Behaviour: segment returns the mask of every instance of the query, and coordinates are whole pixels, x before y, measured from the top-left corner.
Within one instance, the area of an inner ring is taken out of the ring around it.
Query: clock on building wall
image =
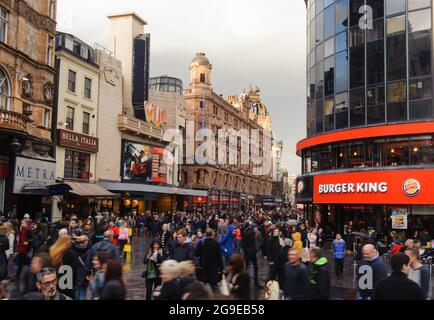
[[[44,87],[44,98],[46,103],[51,105],[53,103],[54,95],[54,87],[53,83],[49,82],[47,82]]]

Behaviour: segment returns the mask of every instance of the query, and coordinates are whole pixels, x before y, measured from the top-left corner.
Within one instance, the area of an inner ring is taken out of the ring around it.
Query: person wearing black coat
[[[91,271],[86,265],[88,250],[89,252],[90,246],[89,240],[86,235],[76,238],[76,242],[74,245],[73,249],[76,255],[78,260],[77,265],[77,272],[75,286],[76,284],[75,296],[75,300],[86,300],[86,293],[89,282],[88,283],[87,277]]]
[[[410,270],[410,259],[405,253],[396,253],[391,258],[392,274],[388,277],[379,281],[371,297],[372,300],[424,300],[422,291],[418,284],[407,278]]]
[[[271,279],[272,275],[274,274],[275,264],[277,257],[279,254],[281,250],[280,240],[279,238],[280,232],[278,228],[276,228],[272,231],[272,235],[267,239],[266,245],[265,243],[266,248],[265,252],[267,260],[269,264],[269,278]]]
[[[258,270],[258,262],[257,255],[258,249],[256,245],[256,241],[253,226],[249,226],[245,231],[242,238],[241,245],[243,250],[246,268],[247,269],[249,268],[249,264],[252,263],[254,270],[254,280],[256,286],[260,287],[259,281]]]
[[[9,240],[6,234],[7,234],[7,227],[1,224],[0,229],[0,281],[5,280],[7,277],[8,261],[6,255],[6,251],[9,250]]]
[[[179,282],[177,278],[179,274],[179,262],[172,260],[166,260],[161,264],[160,269],[160,275],[162,282],[162,286],[156,289],[154,296],[154,300],[178,300],[182,297],[179,296],[180,290]]]
[[[177,235],[177,242],[176,246],[173,247],[173,251],[171,256],[170,258],[175,261],[180,262],[190,260],[194,261],[194,248],[189,243],[185,243],[186,237],[185,231],[181,230]]]
[[[288,253],[292,246],[292,242],[289,238],[284,240],[284,245],[285,245],[281,250],[276,259],[274,269],[270,276],[271,281],[272,280],[276,280],[278,281],[281,288],[285,287],[284,286],[285,272],[285,266],[288,261]]]
[[[229,260],[231,278],[229,288],[230,286],[230,292],[233,297],[238,300],[251,300],[250,293],[250,278],[244,267],[244,260],[241,255],[235,253]]]
[[[221,252],[219,243],[214,240],[214,232],[211,228],[206,231],[206,238],[198,246],[196,250],[195,256],[199,257],[200,264],[199,273],[200,280],[204,282],[209,284],[214,292],[218,292],[218,284],[220,280],[219,274],[220,274],[224,271],[223,258]]]

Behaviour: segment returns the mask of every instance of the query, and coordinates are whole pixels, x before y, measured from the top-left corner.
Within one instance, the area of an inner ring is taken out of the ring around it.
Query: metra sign
[[[17,157],[16,160],[14,176],[14,193],[17,194],[23,193],[23,188],[30,186],[45,186],[55,184],[56,180],[56,164],[52,162],[45,161],[20,157]]]
[[[154,126],[164,128],[167,126],[167,114],[165,110],[159,106],[158,106],[153,103],[149,103],[147,100],[145,103],[145,112],[146,120],[148,123],[152,123]]]

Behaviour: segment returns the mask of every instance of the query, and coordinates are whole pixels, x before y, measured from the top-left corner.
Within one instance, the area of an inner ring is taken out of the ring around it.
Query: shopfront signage
[[[94,153],[98,153],[98,138],[81,134],[74,132],[61,129],[58,129],[58,145],[61,146],[71,148],[78,150],[83,151]]]
[[[434,204],[434,183],[434,170],[385,170],[381,171],[372,171],[348,173],[330,174],[321,174],[314,176],[313,199],[314,204],[392,204],[419,205],[425,205]]]
[[[403,190],[404,194],[410,197],[414,197],[418,195],[419,194],[421,190],[421,186],[418,180],[414,179],[407,179],[403,184]]]
[[[31,188],[40,187],[42,188],[56,183],[56,166],[55,162],[51,162],[35,159],[21,157],[17,157],[15,165],[13,193],[16,194],[24,194],[22,193],[30,194],[29,192],[25,192],[25,188],[27,187]]]
[[[164,129],[167,125],[167,114],[165,110],[161,107],[147,101],[145,103],[145,112],[146,122],[150,123],[157,127],[158,128],[160,127]]]

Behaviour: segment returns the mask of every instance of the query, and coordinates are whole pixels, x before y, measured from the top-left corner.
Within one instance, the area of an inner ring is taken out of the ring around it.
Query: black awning
[[[35,195],[50,196],[63,195],[73,189],[67,184],[59,183],[61,184],[57,184],[45,186],[27,186],[22,189],[23,193]]]

